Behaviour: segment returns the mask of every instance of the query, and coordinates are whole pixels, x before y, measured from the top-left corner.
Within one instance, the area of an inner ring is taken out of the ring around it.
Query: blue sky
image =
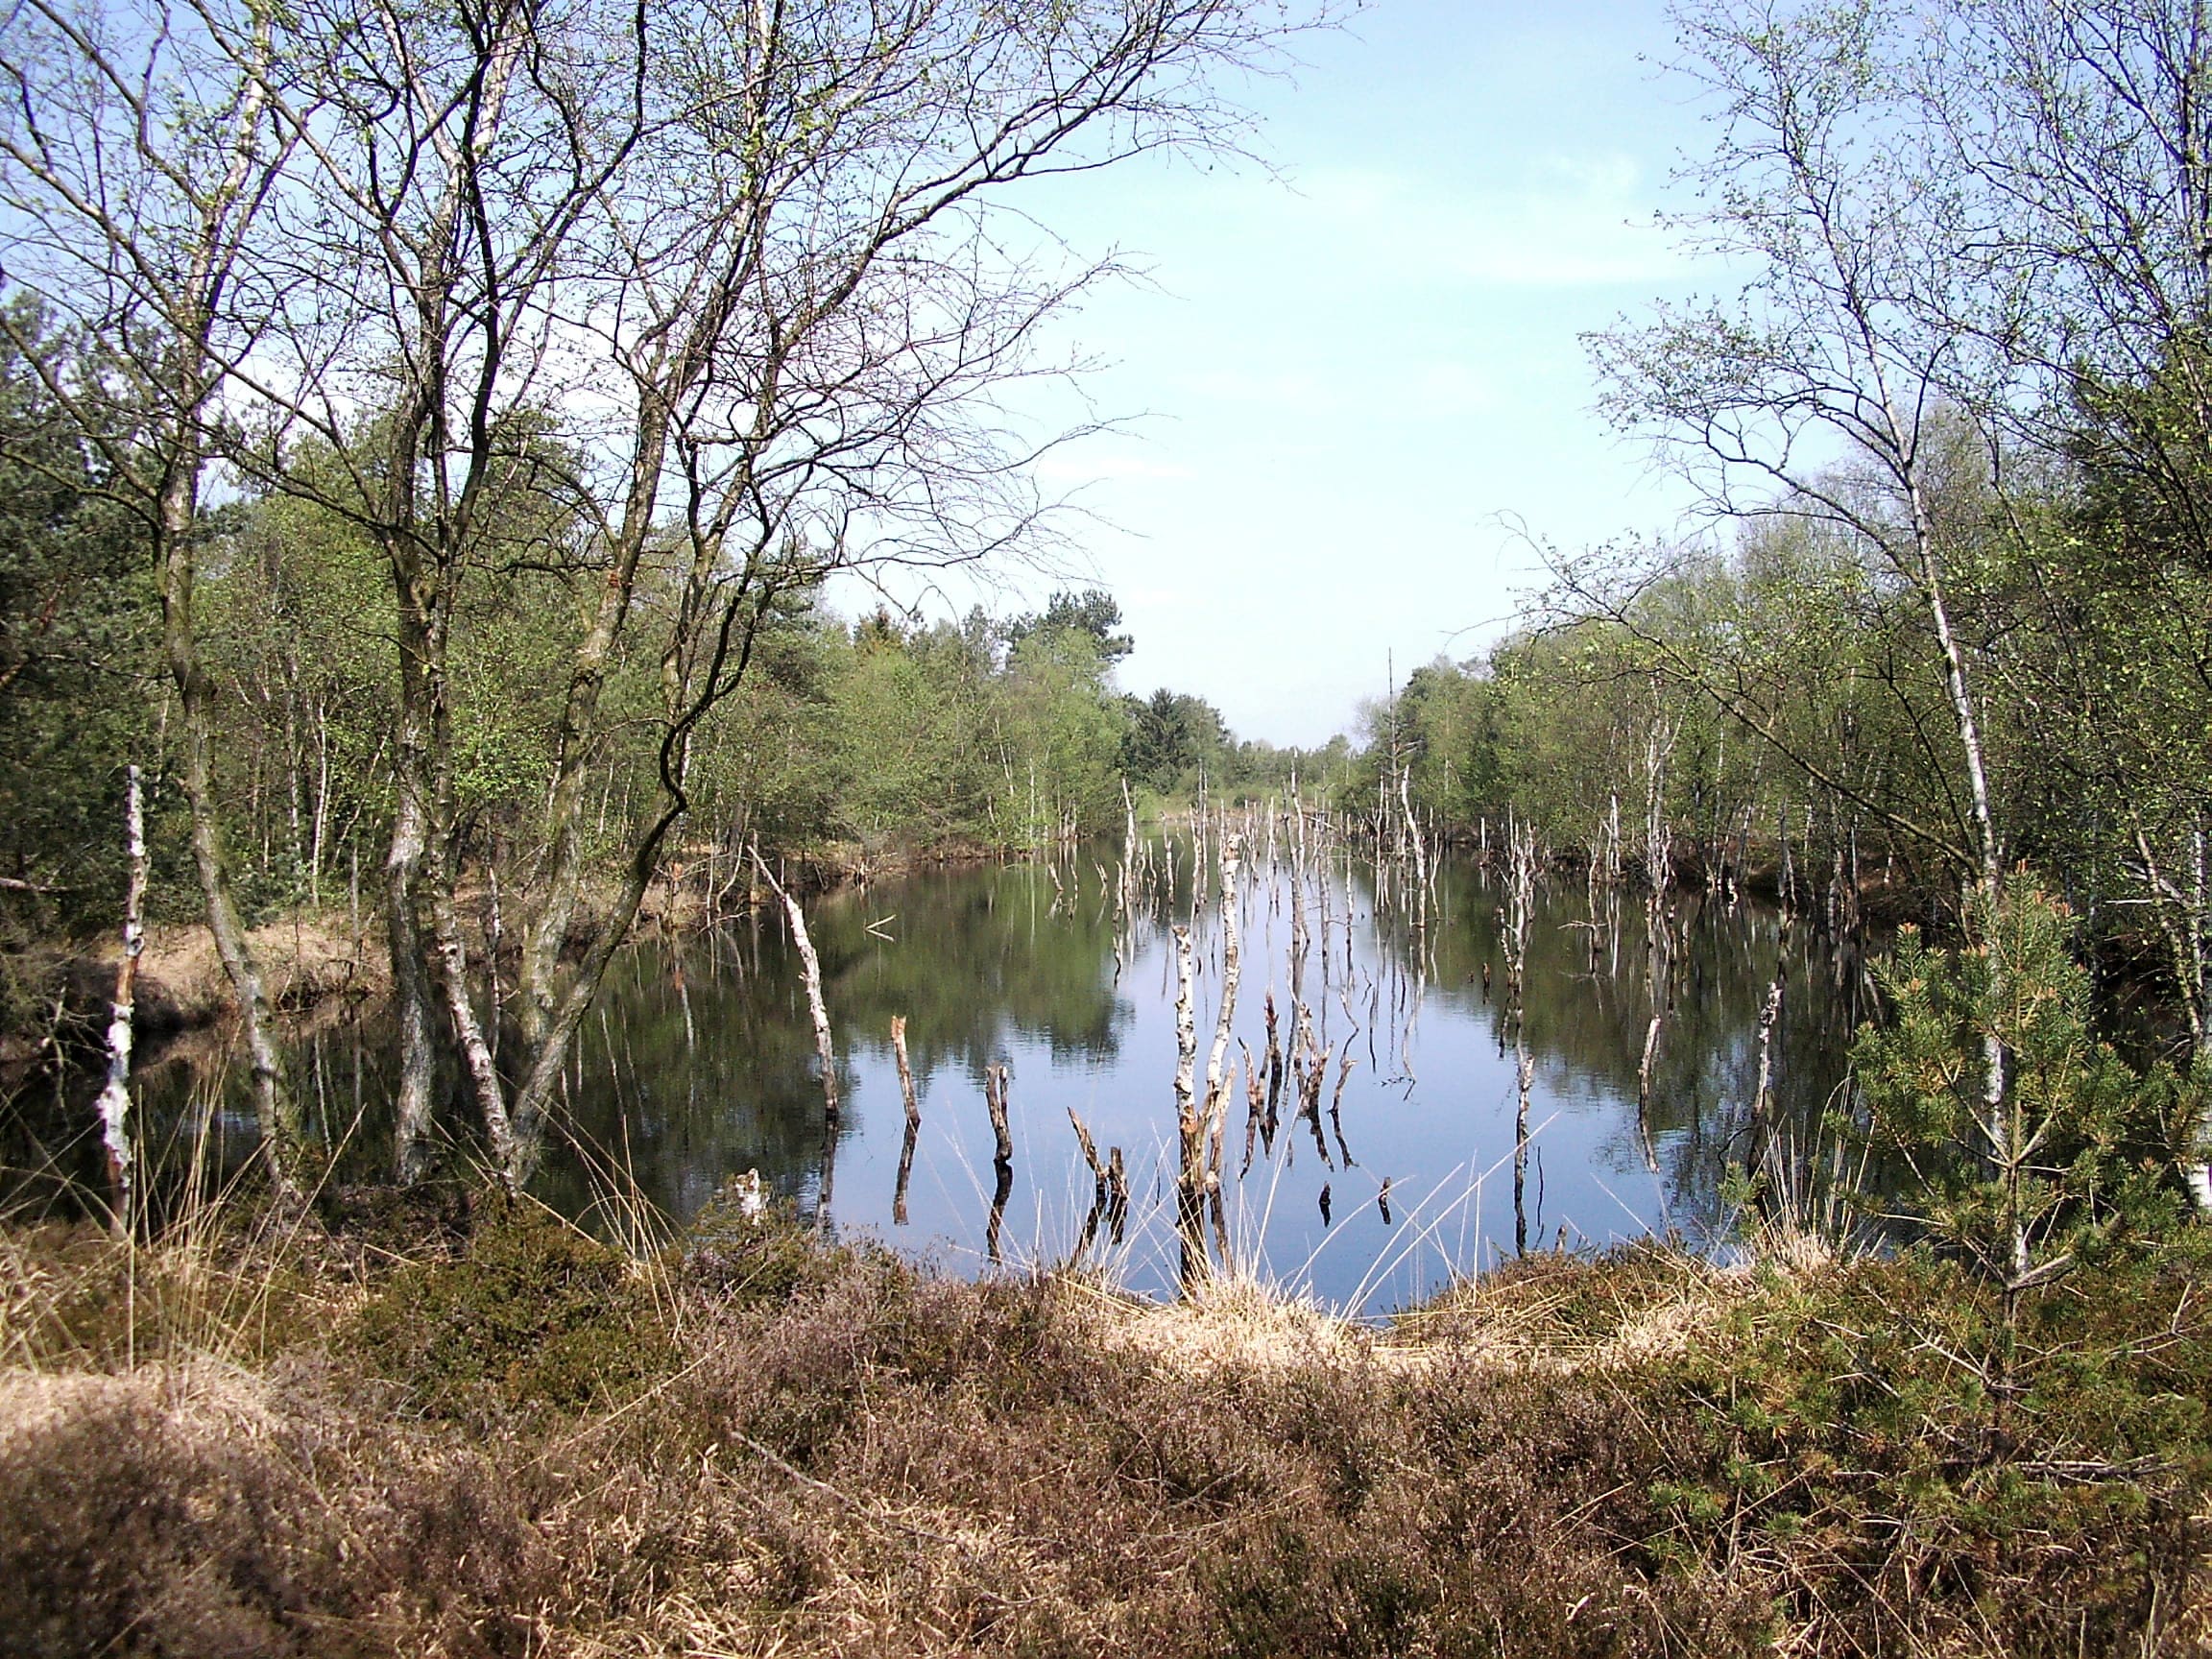
[[[1022,204],[1084,255],[1121,250],[1150,279],[1096,291],[1067,327],[1067,342],[1104,362],[1082,385],[1094,410],[1129,425],[1047,457],[1046,487],[1074,493],[1090,516],[1073,529],[1078,570],[1115,591],[1138,644],[1121,683],[1141,695],[1163,684],[1214,701],[1240,735],[1310,744],[1352,724],[1358,701],[1433,655],[1476,653],[1507,623],[1536,574],[1515,525],[1569,549],[1675,524],[1688,494],[1603,428],[1578,334],[1719,282],[1721,274],[1694,267],[1653,217],[1684,202],[1669,179],[1680,156],[1710,141],[1692,85],[1664,72],[1672,34],[1659,4],[1494,7],[1448,0],[1379,0],[1341,30],[1304,39],[1295,81],[1244,87],[1270,168],[1151,160],[1050,184]],[[1028,580],[1033,603],[1055,582]]]

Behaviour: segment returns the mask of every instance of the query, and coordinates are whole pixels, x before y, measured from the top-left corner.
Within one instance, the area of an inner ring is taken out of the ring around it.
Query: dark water
[[[642,943],[619,957],[585,1030],[537,1190],[559,1209],[589,1215],[609,1190],[632,1185],[675,1218],[690,1216],[727,1178],[747,1171],[845,1233],[870,1232],[965,1270],[982,1264],[994,1234],[1001,1261],[1020,1267],[1067,1258],[1094,1196],[1068,1112],[1127,1159],[1131,1205],[1119,1246],[1101,1229],[1093,1249],[1137,1289],[1165,1290],[1174,1278],[1174,924],[1192,926],[1200,1090],[1221,991],[1218,893],[1194,894],[1187,841],[1118,921],[1116,867],[1091,859],[926,873],[828,897],[808,906],[835,1037],[843,1117],[827,1136],[810,1027],[791,943],[774,911],[673,944]],[[1243,971],[1234,1033],[1262,1056],[1270,991],[1286,1048],[1301,1001],[1329,1064],[1318,1119],[1301,1121],[1287,1082],[1275,1134],[1245,1162],[1247,1102],[1240,1076],[1230,1096],[1223,1218],[1235,1252],[1267,1278],[1351,1310],[1397,1307],[1527,1240],[1602,1243],[1671,1227],[1696,1241],[1719,1236],[1727,1167],[1748,1157],[1760,1012],[1779,954],[1788,983],[1772,1053],[1778,1120],[1804,1145],[1837,1084],[1864,983],[1858,964],[1765,912],[1677,894],[1671,1011],[1655,1059],[1649,1113],[1638,1113],[1638,1071],[1651,1008],[1642,899],[1597,906],[1579,881],[1540,887],[1531,928],[1524,1038],[1533,1063],[1529,1154],[1515,1209],[1516,1059],[1504,1008],[1499,886],[1468,861],[1448,858],[1435,874],[1424,928],[1376,902],[1367,867],[1339,854],[1304,885],[1306,950],[1296,962],[1288,867],[1245,866],[1238,909]],[[293,1058],[312,1120],[373,1165],[384,1158],[389,1044],[375,1024],[299,1033]],[[893,1220],[905,1118],[888,1033],[902,1015],[922,1110],[903,1225]],[[997,1174],[982,1075],[995,1063],[1008,1066],[1013,1180],[993,1228]],[[146,1120],[180,1122],[191,1073],[175,1066],[148,1080]],[[245,1143],[235,1087],[200,1076],[200,1117]]]

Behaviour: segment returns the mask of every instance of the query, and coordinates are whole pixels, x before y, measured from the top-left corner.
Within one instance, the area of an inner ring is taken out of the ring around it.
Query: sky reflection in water
[[[1016,1269],[1067,1260],[1094,1199],[1068,1109],[1080,1115],[1101,1151],[1123,1149],[1131,1197],[1124,1242],[1093,1247],[1131,1288],[1162,1294],[1174,1284],[1174,924],[1193,926],[1200,1090],[1221,993],[1217,894],[1194,902],[1190,842],[1151,845],[1152,873],[1124,929],[1117,922],[1118,848],[1059,862],[933,871],[828,896],[807,906],[834,1031],[843,1116],[830,1139],[796,953],[775,910],[676,941],[645,940],[623,951],[581,1034],[535,1190],[561,1211],[589,1218],[610,1191],[633,1188],[677,1221],[688,1220],[728,1179],[756,1168],[775,1191],[852,1236],[868,1233],[964,1272],[985,1266],[997,1181],[983,1069],[1007,1065],[1013,1161],[997,1234],[1001,1260]],[[1240,883],[1241,985],[1234,1032],[1262,1058],[1269,994],[1287,1052],[1301,997],[1329,1060],[1318,1122],[1302,1122],[1286,1078],[1275,1134],[1243,1169],[1247,1113],[1237,1043],[1225,1148],[1227,1230],[1239,1259],[1269,1281],[1370,1314],[1405,1305],[1514,1248],[1515,1063],[1504,1008],[1499,886],[1462,856],[1440,862],[1423,931],[1376,902],[1368,866],[1338,854],[1306,876],[1306,959],[1294,973],[1290,870],[1259,848]],[[1728,1163],[1746,1157],[1761,1009],[1780,950],[1789,978],[1773,1052],[1778,1118],[1805,1148],[1839,1079],[1849,1030],[1865,1010],[1862,958],[1764,910],[1674,895],[1680,943],[1647,1127],[1639,1121],[1636,1079],[1650,1010],[1642,896],[1622,894],[1617,912],[1564,877],[1540,887],[1530,933],[1526,1035],[1534,1065],[1524,1216],[1530,1246],[1603,1244],[1671,1227],[1699,1243],[1715,1236]],[[337,1179],[377,1179],[389,1159],[392,1045],[387,1020],[297,1028],[290,1059],[311,1130],[346,1146]],[[184,1163],[193,1122],[215,1127],[210,1166],[238,1166],[252,1152],[243,1067],[211,1074],[183,1048],[142,1073],[140,1104],[155,1162]],[[903,1224],[893,1215],[905,1119],[890,1040],[891,1017],[904,1015],[922,1112]],[[444,1119],[465,1137],[471,1108],[453,1078]]]
[[[1187,842],[1142,894],[1117,958],[1116,870],[1096,861],[942,871],[823,898],[808,908],[838,1051],[843,1116],[830,1152],[797,959],[774,912],[672,948],[642,944],[621,958],[587,1029],[566,1105],[576,1133],[673,1215],[687,1218],[728,1176],[752,1168],[808,1212],[824,1200],[839,1232],[868,1231],[968,1271],[984,1259],[996,1178],[983,1068],[1008,1065],[1014,1174],[998,1233],[1003,1260],[1018,1267],[1065,1260],[1079,1235],[1094,1192],[1068,1113],[1079,1113],[1100,1149],[1123,1148],[1132,1194],[1126,1242],[1100,1250],[1134,1288],[1162,1291],[1173,1281],[1175,994],[1171,925],[1193,925],[1200,1090],[1220,996],[1218,896],[1194,906]],[[1236,1249],[1271,1280],[1371,1311],[1403,1305],[1513,1244],[1515,1065],[1501,999],[1500,890],[1464,859],[1439,871],[1425,932],[1376,910],[1366,867],[1337,859],[1306,884],[1308,946],[1302,976],[1292,974],[1289,871],[1262,857],[1241,884],[1242,974],[1235,1034],[1264,1056],[1264,999],[1271,991],[1286,1048],[1301,995],[1329,1061],[1320,1123],[1300,1123],[1287,1083],[1272,1147],[1261,1143],[1242,1178],[1247,1110],[1241,1078],[1232,1088],[1226,1152],[1228,1230]],[[1593,931],[1586,889],[1561,880],[1540,892],[1531,933],[1526,1035],[1535,1063],[1526,1209],[1530,1243],[1610,1241],[1671,1226],[1701,1238],[1715,1226],[1727,1162],[1743,1157],[1761,1005],[1781,947],[1791,959],[1774,1065],[1781,1116],[1805,1137],[1838,1081],[1861,975],[1798,928],[1784,947],[1772,914],[1675,897],[1685,941],[1655,1071],[1647,1147],[1635,1101],[1648,1010],[1642,902],[1632,894]],[[892,1218],[905,1118],[889,1036],[891,1016],[904,1015],[922,1112],[903,1226]],[[538,1186],[552,1203],[582,1212],[595,1190],[577,1161],[553,1152]],[[1354,1060],[1334,1120],[1329,1111],[1345,1053]]]

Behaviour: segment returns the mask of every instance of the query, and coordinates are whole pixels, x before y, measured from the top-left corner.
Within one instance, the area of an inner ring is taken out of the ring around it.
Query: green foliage
[[[1017,648],[1032,635],[1077,633],[1091,638],[1102,662],[1110,669],[1135,650],[1132,637],[1118,632],[1124,621],[1118,603],[1104,589],[1093,589],[1080,592],[1055,591],[1042,613],[1023,614],[1006,626],[1007,643]]]
[[[1218,709],[1199,698],[1162,687],[1146,699],[1127,698],[1128,733],[1123,744],[1122,766],[1132,781],[1162,794],[1193,794],[1202,769],[1217,779],[1230,735]]]
[[[1864,1136],[1902,1178],[1914,1217],[1999,1282],[2014,1280],[2043,1262],[2092,1254],[2130,1230],[2155,1229],[2172,1221],[2176,1198],[2165,1176],[2175,1153],[2185,1151],[2196,1092],[2163,1060],[2139,1072],[2090,1032],[2088,977],[2070,953],[2072,920],[2062,907],[2031,886],[2019,885],[1975,912],[1973,941],[1955,951],[1933,949],[1910,926],[1876,974],[1891,1004],[1889,1020],[1863,1027],[1853,1048]],[[2002,1089],[1991,1098],[1987,1044],[1993,1038],[2002,1049]]]
[[[834,808],[847,830],[872,845],[908,829],[925,844],[970,828],[981,816],[988,786],[986,731],[979,697],[984,681],[956,640],[902,631],[885,613],[856,627],[849,655],[841,663],[832,694],[836,722],[831,762],[842,783]]]
[[[1021,824],[1020,838],[1032,842],[1052,837],[1063,830],[1099,831],[1120,815],[1119,770],[1125,727],[1121,706],[1109,685],[1112,658],[1087,629],[1073,628],[1034,632],[1016,643],[1002,684],[1002,726],[1026,755],[1040,796]]]
[[[103,379],[98,355],[86,343],[53,329],[36,303],[18,297],[7,300],[0,325],[0,873],[18,884],[0,896],[0,943],[12,954],[42,929],[110,926],[119,914],[124,875],[122,808],[124,766],[135,760],[153,777],[161,763],[154,741],[158,609],[138,526],[106,494],[108,467],[100,444],[129,451],[132,418]],[[156,792],[156,829],[163,828],[162,802]]]
[[[1110,685],[1111,657],[1089,626],[1028,617],[1011,630],[1016,641],[1001,660],[996,629],[978,614],[962,627],[908,625],[881,610],[854,628],[850,639],[825,643],[820,691],[832,715],[805,750],[788,751],[794,764],[821,768],[833,782],[822,804],[824,828],[872,846],[900,841],[923,847],[963,842],[1022,848],[1055,838],[1069,827],[1095,832],[1119,815],[1117,761],[1122,723]]]
[[[408,1387],[424,1412],[470,1418],[495,1404],[578,1411],[615,1404],[670,1366],[674,1351],[663,1310],[635,1262],[543,1212],[517,1203],[497,1205],[483,1218],[465,1250],[453,1260],[417,1262],[400,1268],[356,1319],[349,1341],[378,1373]]]
[[[1796,1284],[1776,1277],[1728,1313],[1721,1330],[1691,1349],[1672,1377],[1702,1401],[1694,1439],[1647,1496],[1666,1515],[1649,1547],[1690,1562],[1718,1565],[1744,1546],[1800,1567],[1785,1611],[1894,1640],[1955,1620],[1979,1623],[2003,1652],[2114,1651],[2151,1618],[2146,1585],[2171,1575],[2197,1543],[2184,1496],[2212,1477],[2212,1434],[2204,1405],[2212,1343],[2189,1306],[2206,1266],[2200,1242],[2127,1252],[2030,1295],[2015,1316],[1984,1275],[1919,1251],[1891,1262],[1865,1262]]]
[[[1440,658],[1412,671],[1393,700],[1365,705],[1360,714],[1364,746],[1335,790],[1335,802],[1346,810],[1371,813],[1400,768],[1407,774],[1411,803],[1419,814],[1454,832],[1465,831],[1485,816],[1503,817],[1509,805],[1501,722],[1507,701],[1487,661],[1456,664]]]
[[[733,1183],[726,1185],[692,1220],[675,1248],[675,1259],[687,1282],[706,1288],[733,1306],[778,1306],[823,1287],[853,1270],[857,1257],[853,1249],[829,1243],[817,1229],[805,1224],[786,1206],[774,1206],[757,1214],[746,1214]]]

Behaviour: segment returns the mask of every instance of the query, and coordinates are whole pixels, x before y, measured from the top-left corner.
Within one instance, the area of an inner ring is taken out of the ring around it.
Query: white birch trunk
[[[782,902],[793,941],[801,958],[804,985],[813,1027],[824,1094],[826,1118],[834,1124],[840,1114],[832,1036],[823,994],[819,959],[808,933],[801,906],[769,871],[756,844],[750,848],[751,857],[765,881]]]
[[[132,764],[127,770],[126,838],[129,871],[124,922],[124,953],[118,972],[107,1039],[108,1061],[107,1078],[97,1103],[112,1190],[112,1227],[119,1237],[129,1237],[133,1221],[132,1157],[130,1139],[130,1075],[134,1034],[135,979],[144,946],[142,915],[148,870],[140,768]]]

